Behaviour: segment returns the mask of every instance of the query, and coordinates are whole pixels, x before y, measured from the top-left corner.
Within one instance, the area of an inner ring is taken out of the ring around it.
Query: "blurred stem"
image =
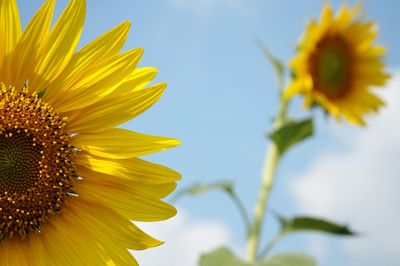
[[[221,190],[226,193],[233,202],[235,206],[238,210],[243,221],[245,228],[246,234],[248,235],[251,226],[248,214],[242,202],[237,194],[234,189],[232,183],[220,182],[208,184],[201,184],[193,185],[176,193],[174,198],[172,198],[171,203],[176,202],[183,196],[187,194],[193,194],[191,195],[202,193],[209,190],[213,189],[217,190]]]
[[[265,247],[260,253],[258,257],[261,258],[262,258],[266,257],[271,250],[286,234],[285,232],[281,231],[265,246]]]
[[[251,226],[250,223],[248,215],[246,209],[236,193],[232,190],[226,190],[226,191],[238,209],[242,218],[246,229],[246,233],[248,234]]]
[[[249,232],[247,246],[247,260],[251,263],[255,262],[257,255],[258,248],[260,240],[262,226],[269,197],[269,195],[273,185],[274,178],[279,161],[280,157],[277,145],[272,141],[271,141],[269,146],[267,152],[262,174],[262,181],[257,200],[255,207],[254,216],[254,223],[251,228]],[[280,90],[280,103],[279,112],[274,122],[273,127],[275,130],[283,126],[287,121],[287,109],[288,103],[282,96],[282,90]]]

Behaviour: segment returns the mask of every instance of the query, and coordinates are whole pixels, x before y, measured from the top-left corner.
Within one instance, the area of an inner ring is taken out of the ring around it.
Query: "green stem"
[[[271,250],[286,234],[286,233],[281,231],[270,241],[260,253],[259,258],[263,258],[266,257]]]
[[[230,190],[231,191],[227,191],[228,194],[231,198],[235,204],[239,211],[242,217],[244,224],[246,228],[246,232],[248,233],[250,229],[250,223],[247,212],[243,204],[236,193],[234,191]]]
[[[259,192],[258,197],[255,208],[254,217],[254,223],[250,231],[249,231],[247,247],[247,258],[248,262],[252,263],[256,260],[257,256],[258,248],[260,240],[261,231],[269,196],[271,189],[273,185],[274,178],[279,161],[280,157],[279,152],[277,145],[273,142],[271,142],[268,149],[264,166],[262,176],[262,183]],[[286,122],[287,118],[286,116],[288,103],[281,97],[280,103],[280,107],[278,115],[274,122],[274,129],[277,129],[283,126]]]
[[[193,185],[187,188],[177,192],[173,198],[172,198],[171,202],[177,202],[180,198],[186,194],[195,194],[204,192],[211,189],[217,189],[221,190],[226,193],[233,202],[235,206],[238,210],[242,218],[245,227],[247,235],[251,226],[248,214],[242,202],[230,183],[218,182],[212,184],[201,184]],[[196,190],[200,185],[201,191]],[[206,189],[203,189],[205,185]]]

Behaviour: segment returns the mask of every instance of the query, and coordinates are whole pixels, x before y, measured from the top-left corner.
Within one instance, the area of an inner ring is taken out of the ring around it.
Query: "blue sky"
[[[222,179],[233,181],[247,208],[252,211],[267,143],[264,135],[269,130],[271,118],[275,113],[277,103],[274,72],[264,59],[254,43],[255,37],[263,40],[273,53],[286,62],[293,56],[293,48],[308,19],[319,15],[323,0],[292,1],[288,0],[197,0],[123,1],[87,0],[87,16],[81,42],[81,46],[121,22],[129,19],[132,23],[132,29],[124,49],[139,47],[146,49],[140,66],[154,66],[160,70],[156,81],[167,81],[169,85],[164,97],[148,112],[124,126],[140,132],[177,137],[184,142],[181,147],[149,157],[151,160],[165,164],[181,172],[183,176],[178,189],[197,182],[214,182]],[[365,130],[335,124],[332,120],[326,122],[317,111],[316,138],[300,145],[284,158],[279,173],[271,204],[273,208],[287,215],[297,214],[304,210],[313,212],[302,205],[302,198],[293,186],[300,182],[298,178],[307,178],[304,173],[311,173],[315,163],[328,154],[343,154],[352,149],[352,142],[344,141],[354,136],[363,136]],[[239,249],[244,245],[244,232],[238,213],[222,193],[212,192],[195,198],[185,198],[177,204],[185,215],[184,225],[200,224],[205,220],[221,224]],[[287,239],[279,245],[275,251],[304,251],[319,258],[322,266],[355,265],[353,261],[361,261],[341,243],[349,241],[327,236],[318,237],[301,234]],[[399,2],[394,0],[375,1],[365,0],[364,5],[367,17],[378,21],[380,28],[379,42],[388,47],[387,62],[391,69],[398,68],[400,35],[397,28],[400,23]],[[24,26],[43,1],[19,0],[19,5]],[[296,100],[291,111],[298,117],[308,114],[299,107],[300,103]],[[347,203],[353,200],[334,193],[330,201]],[[400,264],[400,256],[387,258],[384,265],[393,266]],[[266,236],[270,236],[275,228],[275,223],[269,219],[266,225]],[[57,2],[58,15],[67,1],[63,0]],[[341,215],[338,220],[353,225],[352,221]],[[325,248],[322,252],[317,246],[318,241],[324,241]],[[342,1],[330,1],[336,8]],[[333,213],[323,213],[333,219],[337,218]],[[149,255],[143,255],[144,262],[153,251],[148,251]],[[387,219],[393,213],[388,210]],[[374,261],[380,261],[377,254]],[[172,257],[180,254],[168,254]],[[382,226],[377,222],[376,227]]]

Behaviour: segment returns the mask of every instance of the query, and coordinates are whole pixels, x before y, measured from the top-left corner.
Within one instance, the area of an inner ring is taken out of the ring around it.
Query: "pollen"
[[[0,243],[8,238],[17,237],[28,239],[31,232],[39,232],[41,224],[47,221],[50,215],[60,212],[63,204],[68,194],[72,189],[72,183],[76,176],[76,171],[73,164],[73,150],[70,137],[64,130],[66,122],[66,118],[55,112],[52,107],[36,94],[30,94],[28,88],[18,90],[12,87],[6,87],[2,84],[0,94],[0,221]]]

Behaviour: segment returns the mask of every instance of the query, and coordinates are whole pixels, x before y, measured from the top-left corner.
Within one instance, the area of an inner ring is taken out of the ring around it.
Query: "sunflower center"
[[[11,192],[23,192],[30,187],[33,186],[40,171],[41,153],[42,149],[35,143],[35,139],[30,133],[20,129],[13,129],[0,133],[0,187]]]
[[[328,97],[333,98],[338,98],[347,94],[351,87],[351,70],[352,56],[345,40],[338,36],[321,39],[323,40],[317,44],[315,51],[310,58],[311,72],[316,89],[323,93]]]
[[[37,95],[30,95],[27,89],[17,90],[13,88],[6,88],[3,84],[0,91],[0,242],[17,235],[23,239],[28,238],[30,233],[39,231],[42,223],[47,221],[52,214],[60,212],[62,205],[71,190],[73,179],[77,176],[72,162],[73,156],[73,149],[70,143],[70,136],[64,132],[66,120],[54,111],[51,106],[46,103]]]

